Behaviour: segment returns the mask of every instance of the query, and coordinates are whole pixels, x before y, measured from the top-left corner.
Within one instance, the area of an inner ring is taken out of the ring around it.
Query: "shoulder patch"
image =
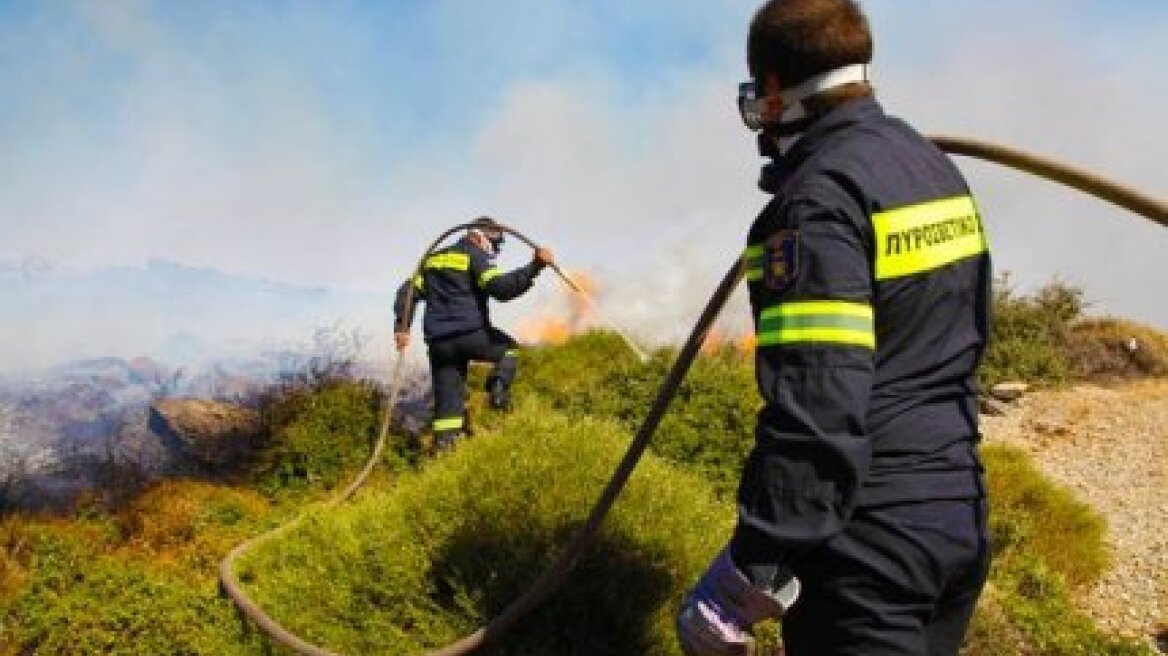
[[[798,231],[793,229],[786,229],[775,232],[766,240],[764,248],[765,259],[763,263],[763,282],[766,287],[775,291],[783,291],[797,277],[799,261]]]

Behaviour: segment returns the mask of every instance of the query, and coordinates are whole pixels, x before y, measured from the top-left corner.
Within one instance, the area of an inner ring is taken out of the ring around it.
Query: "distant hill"
[[[143,265],[82,269],[59,268],[41,258],[0,259],[0,374],[17,369],[40,368],[79,358],[116,356],[127,357],[148,356],[179,364],[254,353],[260,350],[309,340],[315,328],[340,325],[362,328],[389,322],[391,299],[386,295],[358,293],[297,285],[187,265],[163,259],[151,259]]]

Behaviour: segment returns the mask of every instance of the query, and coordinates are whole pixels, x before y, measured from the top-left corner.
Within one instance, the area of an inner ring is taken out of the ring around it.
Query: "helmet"
[[[504,242],[504,234],[499,223],[487,216],[480,216],[471,222],[472,227],[468,231],[480,233],[490,243],[495,254],[498,254]]]

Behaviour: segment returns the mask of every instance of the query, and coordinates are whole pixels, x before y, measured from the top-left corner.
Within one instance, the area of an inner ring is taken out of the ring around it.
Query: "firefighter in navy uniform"
[[[865,17],[852,0],[771,0],[756,13],[748,35],[748,65],[754,81],[740,88],[740,110],[772,161],[759,184],[773,196],[749,230],[743,261],[757,337],[756,374],[763,407],[758,416],[755,445],[745,464],[738,493],[738,522],[730,541],[685,600],[678,616],[678,635],[687,654],[749,654],[749,627],[760,619],[781,617],[785,653],[791,656],[956,655],[988,571],[985,492],[979,456],[975,372],[987,339],[991,270],[982,223],[965,181],[948,158],[906,124],[883,113],[866,79],[873,46]]]
[[[501,272],[494,260],[504,241],[504,235],[491,218],[481,216],[459,241],[427,257],[420,273],[399,288],[395,305],[396,345],[399,351],[408,346],[414,308],[405,316],[405,299],[410,285],[414,286],[415,300],[426,302],[423,325],[431,371],[434,400],[433,434],[436,449],[450,448],[468,429],[465,418],[465,386],[469,361],[485,361],[495,363],[486,381],[489,404],[494,409],[508,409],[510,404],[509,390],[516,374],[516,340],[491,325],[487,297],[506,302],[526,293],[541,270],[554,261],[552,251],[538,247],[530,263],[507,273]]]

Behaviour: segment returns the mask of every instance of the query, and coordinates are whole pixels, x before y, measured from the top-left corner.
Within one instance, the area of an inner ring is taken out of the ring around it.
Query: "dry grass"
[[[106,523],[79,521],[69,518],[46,516],[30,516],[16,514],[0,518],[0,606],[20,592],[32,575],[39,549],[45,541],[64,540],[87,545],[95,551],[104,552],[110,549],[116,542],[115,532]]]
[[[198,572],[205,577],[207,571],[213,571],[216,559],[228,550],[254,527],[254,521],[268,513],[268,504],[258,492],[227,487],[204,482],[179,480],[161,482],[151,487],[118,513],[116,520],[123,540],[120,551],[127,556],[143,560],[155,567],[173,569],[179,572]]]
[[[1074,378],[1101,382],[1110,382],[1150,377],[1168,376],[1168,334],[1150,327],[1119,319],[1109,318],[1092,318],[1078,322],[1072,326],[1068,336],[1068,352]]]

